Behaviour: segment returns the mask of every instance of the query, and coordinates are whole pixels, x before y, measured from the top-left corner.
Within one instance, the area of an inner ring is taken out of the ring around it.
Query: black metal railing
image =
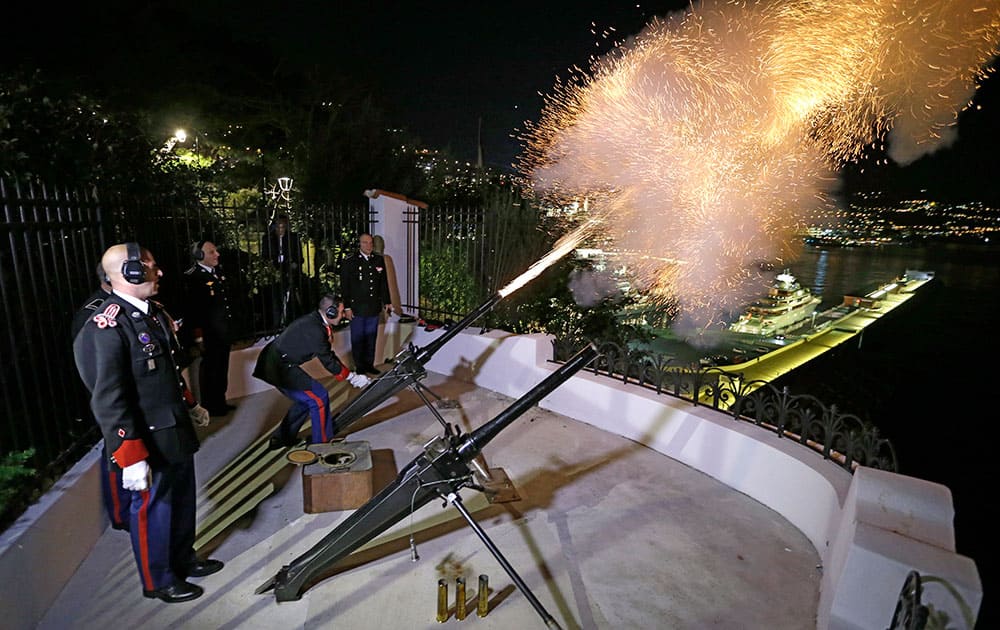
[[[234,340],[251,340],[277,332],[284,325],[274,306],[282,303],[289,319],[315,304],[322,292],[338,289],[336,267],[344,251],[354,249],[358,234],[368,228],[368,201],[362,197],[351,203],[321,207],[275,207],[256,200],[201,199],[180,203],[159,198],[126,200],[92,190],[66,189],[0,178],[0,358],[5,366],[0,372],[0,455],[35,449],[30,466],[39,471],[38,480],[56,477],[100,438],[89,414],[86,392],[76,375],[69,329],[73,314],[98,287],[96,267],[105,248],[112,243],[135,240],[152,251],[165,275],[157,298],[173,313],[184,312],[183,272],[192,265],[191,244],[206,238],[219,245],[228,282]],[[286,279],[261,256],[261,244],[276,214],[287,214],[302,250],[302,264]]]
[[[973,629],[976,624],[976,615],[953,584],[941,577],[924,575],[912,569],[907,575],[897,600],[888,630],[923,630],[927,628],[954,628],[959,620],[951,618],[945,610],[938,609],[932,604],[923,602],[924,585],[928,583],[937,585],[946,593],[950,595],[961,616],[962,627]]]
[[[173,314],[184,315],[183,272],[192,265],[191,244],[207,238],[219,246],[226,275],[234,340],[247,342],[277,333],[287,321],[314,305],[323,292],[339,289],[339,264],[345,254],[355,250],[358,233],[370,229],[371,216],[366,198],[328,206],[302,206],[255,195],[182,199],[158,198],[124,198],[109,192],[66,190],[0,179],[3,219],[0,229],[0,355],[7,366],[0,373],[0,454],[35,448],[34,464],[53,474],[99,438],[89,417],[86,395],[75,374],[69,325],[73,314],[97,287],[96,266],[105,247],[115,242],[136,241],[153,252],[164,275],[157,298]],[[542,251],[547,244],[536,229],[537,210],[510,193],[492,201],[493,207],[437,207],[420,214],[421,265],[427,277],[438,279],[421,287],[421,316],[448,320],[447,312],[462,313],[516,274],[518,264]],[[262,254],[264,240],[278,215],[285,215],[301,249],[302,263],[285,277]]]
[[[859,465],[897,472],[898,464],[895,450],[889,440],[882,437],[877,427],[852,414],[841,413],[835,405],[827,406],[814,396],[806,394],[792,395],[786,387],[780,389],[765,381],[745,381],[740,373],[730,373],[720,368],[677,364],[666,356],[643,350],[628,350],[613,342],[602,342],[597,344],[602,354],[588,369],[619,381],[689,401],[694,405],[711,407],[730,416],[735,420],[751,422],[774,433],[784,439],[791,439],[813,450],[851,472]],[[555,340],[553,344],[555,361],[563,361],[581,347],[582,343]]]
[[[95,265],[108,236],[103,207],[93,190],[65,189],[0,181],[0,334],[0,356],[4,365],[0,372],[0,454],[34,448],[39,461],[50,467],[72,457],[73,448],[94,431],[92,423],[83,421],[86,404],[85,393],[75,373],[70,336],[70,320],[80,302],[96,288]]]
[[[184,298],[181,274],[193,264],[190,254],[192,244],[205,239],[211,240],[219,248],[227,282],[232,335],[235,340],[250,340],[274,334],[292,319],[310,309],[324,292],[337,290],[339,281],[336,269],[344,253],[354,250],[358,234],[368,229],[368,205],[366,199],[338,205],[278,208],[262,203],[259,199],[237,200],[220,198],[206,200],[187,206],[142,202],[119,207],[114,215],[117,240],[136,240],[153,252],[164,274],[158,299],[172,312],[183,313]],[[301,258],[293,268],[280,268],[265,256],[268,249],[264,243],[274,229],[274,218],[282,214],[289,217],[289,236]]]

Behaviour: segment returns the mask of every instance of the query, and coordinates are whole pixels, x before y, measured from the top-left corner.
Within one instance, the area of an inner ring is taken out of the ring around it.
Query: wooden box
[[[364,441],[356,442],[340,442],[329,444],[314,444],[308,448],[318,455],[317,461],[302,467],[303,485],[303,508],[305,513],[315,513],[355,509],[366,503],[374,495],[373,470],[373,462],[369,443]]]

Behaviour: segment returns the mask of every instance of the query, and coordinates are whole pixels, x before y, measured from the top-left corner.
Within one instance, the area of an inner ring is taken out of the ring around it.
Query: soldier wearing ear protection
[[[79,374],[90,393],[90,407],[103,435],[110,468],[123,491],[129,491],[128,528],[144,595],[170,603],[189,601],[200,596],[204,590],[186,580],[222,570],[221,561],[197,559],[193,548],[195,529],[195,487],[194,454],[200,445],[192,422],[206,423],[209,414],[195,403],[181,375],[176,357],[179,350],[173,319],[152,298],[157,292],[162,274],[151,254],[134,243],[114,245],[103,254],[102,263],[113,291],[94,312],[74,339],[74,356]]]
[[[325,369],[339,381],[347,380],[352,386],[360,388],[369,384],[366,375],[352,373],[333,353],[333,327],[339,324],[343,316],[343,302],[338,296],[326,295],[319,302],[318,309],[291,322],[280,335],[265,346],[258,358],[253,375],[279,389],[293,404],[270,440],[269,447],[275,449],[296,445],[298,432],[307,418],[311,419],[311,443],[326,443],[337,434],[329,411],[329,395],[325,387],[302,369],[301,364],[318,357]]]
[[[185,342],[193,343],[199,351],[202,359],[198,372],[201,403],[212,416],[224,416],[236,407],[225,402],[228,385],[229,357],[231,349],[230,330],[230,313],[227,298],[227,284],[225,275],[219,263],[220,255],[215,244],[207,239],[192,243],[190,254],[194,264],[184,274],[185,299],[183,313]]]

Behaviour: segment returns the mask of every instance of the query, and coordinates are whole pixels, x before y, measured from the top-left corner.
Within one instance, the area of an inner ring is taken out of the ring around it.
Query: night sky
[[[176,1],[159,3],[112,0],[97,8],[79,3],[55,11],[41,2],[16,10],[19,25],[8,30],[0,46],[0,62],[5,71],[17,66],[40,68],[48,78],[74,77],[98,87],[128,87],[138,99],[156,93],[158,99],[183,101],[200,81],[222,90],[239,82],[254,82],[262,89],[281,90],[280,82],[273,79],[278,69],[293,67],[335,76],[372,89],[380,98],[392,122],[416,135],[425,147],[447,149],[457,158],[475,161],[477,129],[481,118],[484,159],[490,166],[508,167],[521,149],[514,136],[527,120],[537,120],[543,103],[540,93],[551,93],[557,75],[566,79],[572,66],[587,67],[592,56],[607,52],[613,42],[637,33],[652,18],[689,6],[681,0],[636,3],[611,1],[470,3],[446,1],[417,3],[309,1],[290,3]],[[975,98],[982,109],[967,111],[960,119],[959,142],[904,169],[892,166],[847,169],[845,176],[852,189],[878,188],[906,198],[926,188],[937,197],[1000,200],[1000,189],[993,174],[993,151],[1000,138],[1000,79],[992,78]]]

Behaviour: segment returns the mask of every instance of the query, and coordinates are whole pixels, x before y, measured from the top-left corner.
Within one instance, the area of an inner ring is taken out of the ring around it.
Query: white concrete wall
[[[774,509],[806,535],[821,557],[824,566],[817,620],[818,629],[887,628],[906,574],[911,570],[947,579],[976,614],[982,599],[982,588],[974,561],[955,553],[951,493],[943,485],[863,467],[853,476],[803,447],[721,413],[583,371],[540,401],[540,406],[641,443],[696,468]],[[0,610],[5,611],[4,628],[32,629],[108,524],[99,500],[97,447],[68,473],[0,539]],[[427,363],[428,370],[456,376],[511,397],[519,397],[553,371],[549,337],[542,335],[515,336],[497,330],[482,334],[473,329],[457,335]],[[262,344],[232,354],[230,397],[241,396],[267,387],[249,376]],[[948,613],[954,625],[961,627],[961,612],[953,597],[938,584],[927,584],[921,601]],[[423,347],[441,333],[417,329],[410,340]]]
[[[273,337],[258,340],[253,346],[230,352],[229,380],[226,396],[229,401],[272,388],[272,386],[257,379],[252,374],[258,357],[262,349]],[[350,364],[350,330],[345,328],[334,333],[334,350],[337,356]],[[185,371],[185,377],[196,397],[200,399],[197,376],[200,363],[200,358]],[[392,334],[381,344],[389,350],[401,344],[400,326],[396,323],[392,329]],[[380,336],[384,335],[384,323],[380,327]]]
[[[0,627],[13,630],[27,630],[34,627],[54,601],[66,583],[89,553],[108,525],[108,521],[101,503],[99,479],[102,442],[97,445],[55,484],[42,498],[0,536],[0,610],[5,614]],[[235,399],[272,387],[251,376],[257,357],[268,340],[263,340],[248,348],[232,352],[230,358],[230,379],[227,397]],[[339,356],[349,359],[349,331],[345,329],[335,334],[335,350]],[[399,343],[398,334],[392,343]],[[198,380],[189,376],[189,382]]]
[[[888,626],[891,616],[886,618],[883,602],[897,599],[908,572],[915,569],[923,577],[932,576],[946,580],[976,615],[982,600],[982,586],[974,560],[955,553],[954,512],[951,494],[946,486],[871,468],[858,468],[842,510],[836,537],[824,561],[825,567],[820,606],[821,619],[829,628],[839,630]],[[952,622],[951,627],[964,628],[962,609],[954,597],[940,583],[925,583],[921,601],[947,613]]]
[[[27,630],[34,627],[55,600],[68,580],[87,556],[108,523],[101,504],[99,480],[101,448],[100,443],[62,477],[47,493],[0,536],[0,611],[4,614],[0,627],[12,630]]]
[[[816,627],[826,629],[887,628],[908,571],[946,579],[976,614],[982,599],[982,587],[974,561],[954,552],[954,510],[949,489],[938,484],[873,469],[859,468],[853,476],[810,450],[750,424],[736,421],[723,413],[582,371],[540,402],[540,406],[634,440],[712,476],[777,511],[810,539],[824,563]],[[436,372],[466,377],[480,386],[517,398],[557,367],[545,362],[552,356],[550,339],[543,335],[512,336],[499,330],[481,334],[472,329],[455,337],[426,366]],[[922,601],[946,612],[959,628],[963,618],[958,603],[941,585],[925,584]],[[440,333],[417,330],[412,341],[422,347]]]

